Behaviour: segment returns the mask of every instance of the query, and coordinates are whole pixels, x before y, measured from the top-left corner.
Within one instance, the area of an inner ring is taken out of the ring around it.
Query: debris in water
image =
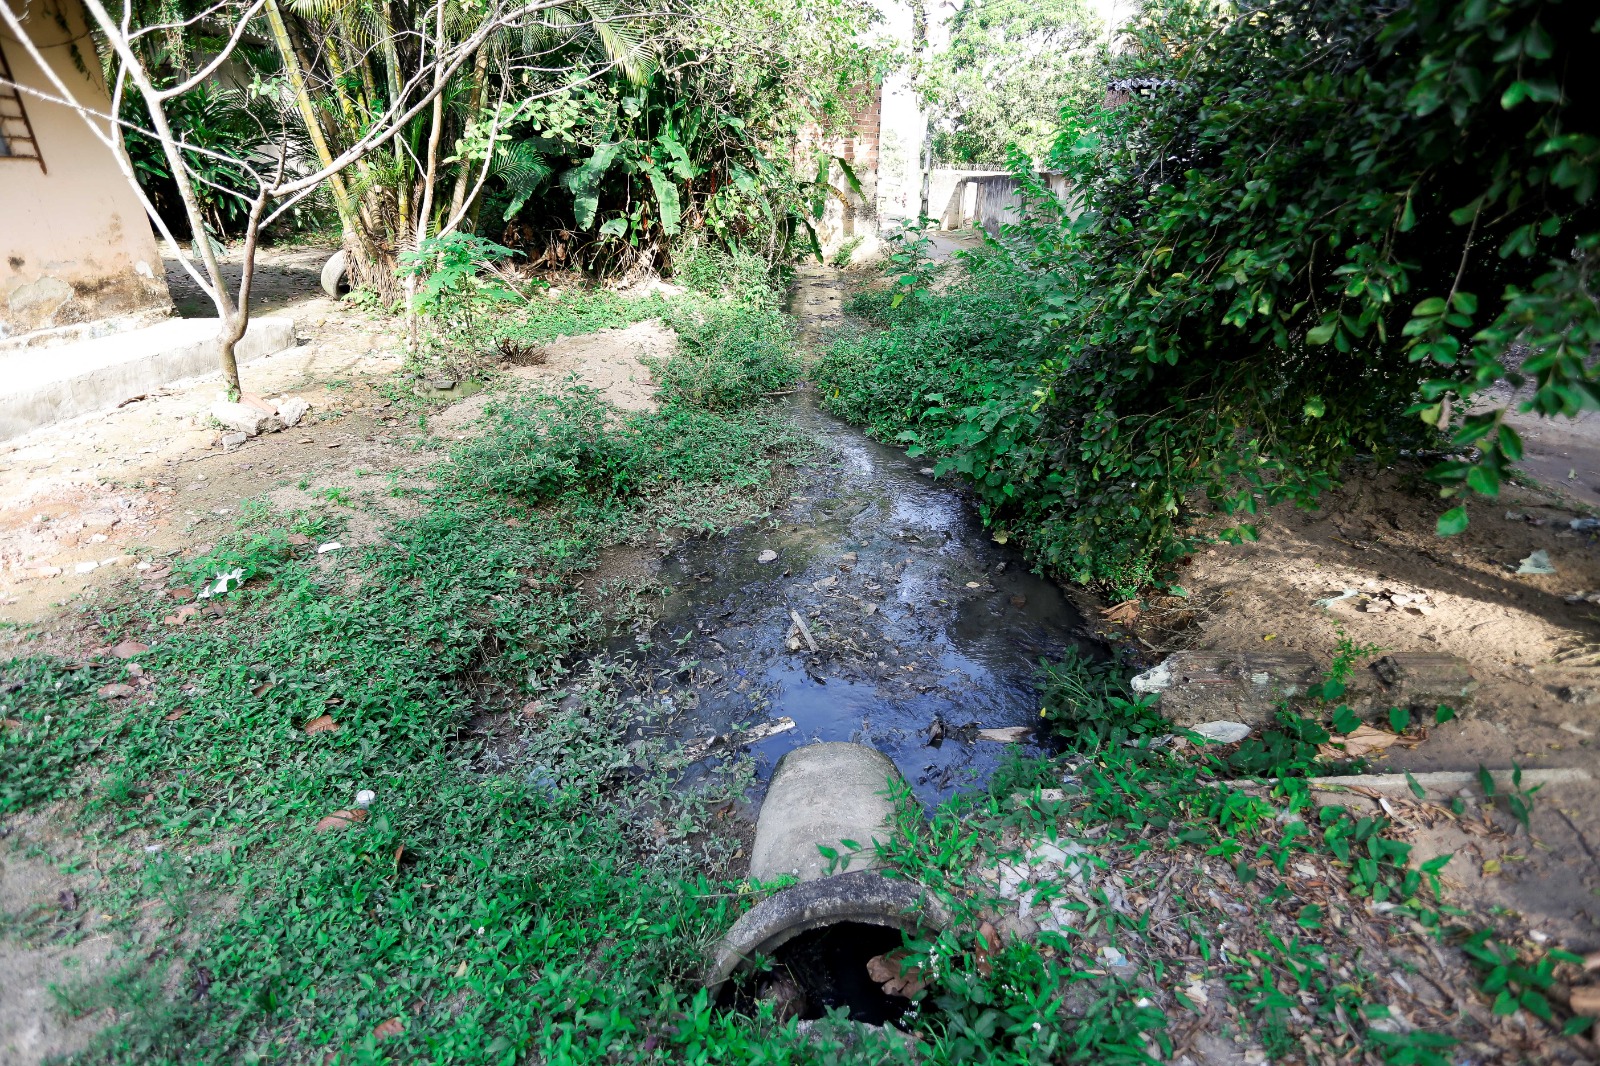
[[[818,652],[819,648],[808,627],[799,612],[791,608],[789,613],[792,621],[806,644],[813,653]]]
[[[981,728],[978,732],[978,739],[1002,743],[1022,743],[1031,738],[1033,731],[1032,727],[1023,726],[1011,727]]]

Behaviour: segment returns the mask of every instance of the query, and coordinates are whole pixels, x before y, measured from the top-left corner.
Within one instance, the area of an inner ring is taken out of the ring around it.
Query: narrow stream
[[[935,479],[917,462],[819,410],[809,389],[792,404],[793,419],[831,452],[816,468],[803,470],[789,507],[768,522],[724,536],[685,542],[662,561],[658,577],[670,591],[653,632],[655,665],[674,674],[675,731],[687,741],[729,734],[737,747],[742,733],[787,715],[796,727],[748,745],[762,760],[763,776],[785,751],[817,740],[866,742],[891,756],[924,803],[984,781],[1006,758],[1009,744],[980,738],[978,729],[1038,725],[1037,665],[1083,643],[1079,616],[1054,583],[1030,573],[1019,552],[992,541],[956,479]],[[837,304],[837,280],[824,276],[812,282],[835,289],[819,299],[802,288],[796,304]],[[800,306],[802,329],[814,328],[815,311]],[[816,651],[794,625],[792,611],[803,619]],[[773,562],[760,562],[764,550],[777,553]]]

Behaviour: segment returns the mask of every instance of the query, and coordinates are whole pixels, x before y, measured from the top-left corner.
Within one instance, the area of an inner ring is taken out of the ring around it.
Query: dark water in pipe
[[[724,536],[685,542],[663,560],[658,578],[671,590],[652,634],[651,665],[675,678],[671,696],[678,712],[668,730],[687,741],[730,734],[780,716],[793,717],[797,728],[748,745],[761,759],[763,777],[784,751],[819,740],[865,742],[890,755],[922,801],[930,803],[984,781],[1006,758],[1008,745],[978,738],[977,728],[1038,725],[1037,664],[1084,643],[1080,617],[1053,583],[1030,573],[1019,552],[994,542],[955,478],[935,479],[901,451],[875,443],[802,396],[791,406],[796,423],[823,442],[832,455],[802,473],[789,507],[767,522]],[[792,638],[791,609],[803,616],[820,650],[815,652]],[[779,554],[772,564],[757,562],[767,548]]]

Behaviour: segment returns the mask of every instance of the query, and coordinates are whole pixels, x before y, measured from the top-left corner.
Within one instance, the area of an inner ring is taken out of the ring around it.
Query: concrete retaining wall
[[[124,401],[182,379],[218,371],[217,321],[213,319],[170,319],[155,325],[59,346],[23,348],[0,357],[0,440],[10,439],[37,428],[80,415],[117,406]],[[293,322],[286,318],[255,318],[235,351],[240,363],[291,348],[296,342]]]

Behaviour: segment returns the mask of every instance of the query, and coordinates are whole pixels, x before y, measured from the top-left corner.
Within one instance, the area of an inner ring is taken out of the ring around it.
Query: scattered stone
[[[757,558],[757,562],[764,565],[775,562],[778,558],[778,554],[775,550],[769,549],[765,549],[758,554]]]
[[[1297,652],[1267,653],[1263,652],[1187,651],[1174,654],[1156,667],[1132,679],[1131,686],[1137,694],[1159,694],[1161,711],[1180,729],[1220,720],[1239,723],[1254,728],[1272,725],[1280,702],[1301,696],[1321,680],[1321,669],[1310,655]]]
[[[376,800],[376,794],[374,790],[364,789],[357,792],[355,799],[355,805],[357,808],[364,809],[368,808]]]
[[[1569,522],[1569,526],[1572,530],[1579,531],[1587,531],[1600,530],[1600,518],[1589,517],[1573,519]]]
[[[1567,703],[1582,706],[1592,706],[1600,703],[1600,692],[1592,688],[1580,686],[1570,686],[1562,688],[1561,698]]]
[[[244,444],[248,438],[247,435],[241,432],[231,432],[223,434],[221,441],[221,445],[225,451],[231,451],[236,449]]]
[[[222,401],[211,407],[211,415],[226,428],[252,437],[283,429],[283,422],[272,412],[264,412],[246,404]]]
[[[447,377],[438,376],[428,378],[427,383],[430,388],[441,391],[448,391],[454,389],[457,383],[455,379]]]
[[[976,581],[968,581],[965,586],[969,589],[977,589],[981,587],[981,583]]]
[[[842,555],[840,561],[843,564],[855,564],[859,558],[858,553],[853,550]]]
[[[110,654],[121,659],[128,659],[140,654],[149,650],[149,646],[140,642],[129,640],[124,640],[113,646],[110,650]]]
[[[296,427],[310,410],[312,405],[300,397],[286,396],[280,396],[273,401],[277,417],[282,421],[285,427]]]
[[[123,683],[112,683],[101,687],[98,692],[102,698],[113,699],[127,698],[133,696],[136,691],[133,686]]]

